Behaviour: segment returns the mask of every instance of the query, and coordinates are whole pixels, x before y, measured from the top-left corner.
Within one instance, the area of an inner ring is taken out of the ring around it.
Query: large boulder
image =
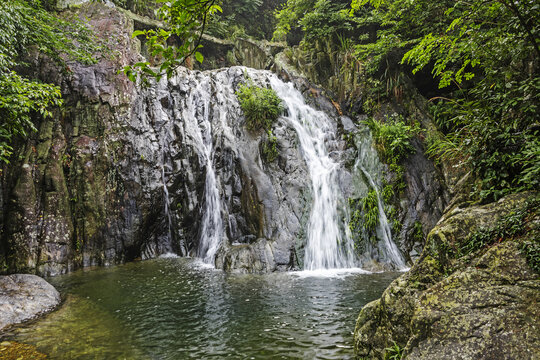
[[[495,203],[465,208],[456,207],[446,214],[428,236],[427,243],[419,260],[409,272],[396,279],[383,294],[381,298],[364,306],[358,318],[355,333],[355,350],[358,357],[382,359],[390,352],[388,348],[396,345],[404,350],[404,358],[417,359],[535,359],[540,357],[540,312],[537,305],[540,295],[540,279],[534,254],[538,252],[540,235],[540,210],[538,206],[538,194],[524,193],[509,196]],[[519,227],[507,231],[504,237],[486,238],[488,242],[472,246],[470,242],[483,237],[472,238],[470,234],[491,233],[484,229],[494,229],[510,223]],[[507,221],[514,216],[522,220]]]
[[[21,323],[46,313],[57,307],[61,300],[60,294],[53,286],[43,279],[35,275],[27,274],[15,274],[7,276],[0,276],[0,331],[11,325]]]

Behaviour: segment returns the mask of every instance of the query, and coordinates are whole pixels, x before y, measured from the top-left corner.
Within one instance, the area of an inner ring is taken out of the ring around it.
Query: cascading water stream
[[[380,239],[379,244],[379,251],[385,261],[391,263],[398,269],[402,270],[407,268],[404,260],[398,248],[392,239],[391,229],[386,215],[384,211],[383,201],[378,186],[370,172],[376,172],[377,165],[379,164],[375,150],[370,146],[371,140],[369,137],[358,143],[359,155],[355,165],[364,175],[368,181],[369,185],[376,193],[379,218],[377,231]],[[367,171],[368,167],[371,171]]]
[[[223,234],[223,225],[221,217],[221,205],[217,180],[213,162],[214,157],[212,139],[212,126],[209,113],[212,90],[212,85],[210,77],[204,75],[199,81],[196,88],[191,91],[186,101],[186,105],[182,113],[182,117],[187,131],[193,139],[200,158],[201,164],[206,170],[204,194],[204,203],[200,234],[199,245],[197,254],[205,263],[213,264],[215,256],[220,244]]]
[[[311,179],[313,202],[307,232],[307,242],[305,250],[304,269],[310,270],[350,268],[355,266],[353,241],[344,230],[345,226],[340,219],[338,211],[340,204],[340,191],[337,179],[337,172],[339,165],[329,155],[326,145],[326,140],[333,134],[333,130],[330,119],[325,113],[318,111],[307,105],[301,93],[290,83],[284,83],[274,75],[270,75],[270,84],[287,107],[288,114],[284,116],[285,120],[296,130]]]
[[[169,192],[167,186],[167,182],[165,176],[165,165],[161,163],[161,173],[163,185],[164,201],[164,211],[167,218],[167,223],[168,237],[171,241],[172,239],[171,218],[170,209]]]

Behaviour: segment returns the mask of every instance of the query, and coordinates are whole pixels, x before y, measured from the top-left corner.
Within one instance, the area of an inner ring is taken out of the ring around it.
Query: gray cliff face
[[[103,54],[97,64],[88,66],[71,62],[64,75],[46,59],[38,58],[33,60],[41,78],[61,85],[65,101],[63,109],[56,112],[54,118],[41,121],[38,125],[38,132],[24,144],[19,144],[18,153],[11,165],[5,169],[2,180],[3,200],[2,259],[0,264],[11,272],[35,272],[43,274],[59,274],[83,265],[104,264],[127,260],[135,256],[132,250],[140,241],[133,230],[144,214],[150,212],[149,193],[144,201],[136,201],[140,196],[139,187],[132,182],[118,178],[116,165],[124,149],[122,139],[135,87],[126,79],[115,74],[122,64],[138,60],[136,45],[131,38],[132,25],[127,18],[115,10],[96,4],[82,6],[79,15],[89,19],[96,32],[109,43],[115,55]]]

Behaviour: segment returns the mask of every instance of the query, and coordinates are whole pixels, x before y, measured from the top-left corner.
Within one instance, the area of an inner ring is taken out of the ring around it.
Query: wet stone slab
[[[25,274],[16,274],[7,276],[0,276],[0,331],[11,325],[20,323],[29,320],[54,309],[60,302],[61,298],[59,293],[53,286],[43,279],[35,275]]]

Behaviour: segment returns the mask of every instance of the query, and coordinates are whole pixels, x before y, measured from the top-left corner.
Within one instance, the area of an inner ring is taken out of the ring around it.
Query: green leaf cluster
[[[176,70],[187,62],[190,57],[194,56],[197,61],[202,63],[204,57],[198,50],[202,47],[201,40],[211,15],[222,11],[219,0],[176,0],[172,1],[156,0],[162,5],[157,11],[157,16],[164,24],[164,28],[134,31],[132,37],[143,36],[151,59],[147,61],[142,61],[133,65],[125,66],[122,71],[132,81],[136,81],[138,74],[142,77],[143,82],[147,83],[149,78],[155,78],[158,82],[163,76],[172,77]],[[155,67],[156,63],[160,65]]]
[[[262,155],[263,159],[267,162],[272,162],[276,160],[279,154],[277,146],[277,137],[273,134],[271,130],[268,130],[267,134],[267,138],[262,142]]]
[[[366,123],[371,130],[377,151],[382,156],[384,161],[389,164],[399,165],[402,160],[410,154],[414,152],[414,148],[411,142],[412,139],[419,131],[418,125],[412,126],[405,124],[403,118],[398,116],[388,117],[386,122],[380,122],[372,118],[368,119]]]
[[[362,207],[364,214],[364,226],[367,231],[374,234],[379,223],[378,195],[375,189],[371,189],[368,193],[366,197],[361,200]]]
[[[394,341],[392,347],[385,348],[385,360],[401,360],[403,357],[403,348],[402,348],[395,342]]]
[[[379,223],[378,195],[375,189],[370,189],[364,198],[358,199],[349,198],[348,200],[351,211],[351,215],[348,226],[355,239],[355,246],[358,251],[361,252],[365,250],[364,237],[368,238],[371,243],[375,244],[377,240],[376,230]]]
[[[241,107],[245,116],[247,128],[255,131],[261,129],[266,131],[270,131],[273,124],[276,121],[283,109],[281,100],[273,89],[269,88],[263,88],[250,84],[241,84],[236,93]]]

